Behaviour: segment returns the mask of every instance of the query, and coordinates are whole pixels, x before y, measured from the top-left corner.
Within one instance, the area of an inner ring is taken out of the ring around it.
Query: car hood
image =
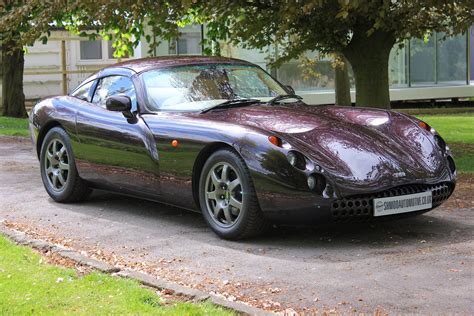
[[[223,121],[251,126],[270,131],[279,135],[297,149],[319,164],[330,174],[333,181],[346,188],[346,192],[356,193],[362,189],[366,192],[371,188],[389,187],[409,183],[436,181],[449,177],[443,156],[434,143],[432,135],[419,127],[411,118],[399,113],[375,109],[345,107],[299,106],[257,106],[231,109],[210,114]]]

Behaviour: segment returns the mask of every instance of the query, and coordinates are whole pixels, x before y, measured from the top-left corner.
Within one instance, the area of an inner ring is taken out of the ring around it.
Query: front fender
[[[330,204],[331,199],[325,198],[310,191],[307,185],[307,178],[311,171],[305,171],[299,170],[290,165],[287,159],[288,149],[278,147],[269,142],[268,135],[257,133],[247,133],[241,140],[238,147],[241,155],[246,162],[251,174],[254,185],[261,210],[269,217],[273,218],[277,213],[279,217],[286,212],[293,214],[300,209],[308,210],[309,209],[317,210]]]
[[[66,106],[64,103],[63,97],[51,97],[43,100],[37,103],[31,110],[29,118],[29,126],[31,133],[31,137],[39,158],[39,152],[41,148],[42,142],[46,134],[52,127],[59,126],[63,128],[71,139],[73,150],[78,141],[76,131],[76,110],[72,102],[70,106]]]

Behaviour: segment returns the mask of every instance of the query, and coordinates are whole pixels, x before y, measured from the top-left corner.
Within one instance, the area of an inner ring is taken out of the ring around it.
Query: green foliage
[[[435,128],[445,140],[448,144],[451,143],[471,144],[474,145],[474,114],[458,115],[422,115],[416,116],[420,119],[426,122],[431,126]]]
[[[436,129],[445,140],[453,153],[456,165],[460,172],[474,172],[474,114],[468,114],[464,115],[421,115],[416,117],[426,122]]]
[[[171,315],[231,315],[231,313],[207,303],[200,304],[180,303],[165,306],[153,291],[142,287],[134,280],[117,278],[99,273],[92,273],[81,277],[73,270],[46,264],[44,258],[25,247],[16,246],[0,235],[0,315],[22,315],[39,314],[56,315],[60,314],[109,315],[138,314]]]
[[[474,173],[474,145],[470,144],[464,144],[450,143],[450,147],[454,157],[455,162],[458,172],[465,173],[463,172],[470,173]]]
[[[19,136],[29,136],[28,124],[28,120],[27,119],[17,118],[13,118],[0,116],[0,135]]]
[[[395,44],[414,37],[423,38],[432,31],[443,32],[447,35],[463,32],[474,23],[474,0],[437,1],[433,0],[350,0],[264,0],[260,1],[238,0],[233,1],[211,0],[152,1],[140,0],[106,1],[42,0],[18,1],[8,0],[0,14],[0,32],[5,39],[20,45],[28,44],[39,38],[43,41],[51,26],[63,27],[80,35],[94,38],[99,35],[110,37],[116,50],[115,57],[131,54],[142,38],[150,43],[150,53],[160,42],[155,39],[168,40],[179,36],[178,27],[194,23],[206,23],[207,38],[203,54],[220,54],[219,41],[267,51],[270,45],[277,45],[279,53],[268,61],[275,67],[286,61],[300,57],[307,52],[316,50],[323,54],[337,54],[345,57],[352,66],[355,76],[357,105],[389,107],[388,62],[390,50]]]
[[[16,1],[5,1],[0,18],[0,32],[6,37],[15,36],[20,44],[30,44],[40,38],[43,42],[47,40],[51,26],[64,27],[82,36],[92,37],[109,35],[113,40],[116,47],[127,47],[121,50],[130,52],[143,37],[147,42],[152,42],[150,32],[165,41],[178,35],[178,26],[183,26],[193,23],[206,23],[207,36],[212,41],[223,40],[248,47],[262,49],[271,44],[278,44],[282,54],[277,62],[299,57],[303,52],[317,50],[323,53],[344,52],[357,38],[369,36],[376,32],[382,32],[397,42],[414,37],[422,38],[432,31],[440,31],[451,34],[466,30],[473,22],[472,10],[474,3],[467,0],[445,1],[419,0],[412,1],[328,0],[229,1],[215,0],[200,1],[194,0],[168,1],[121,0],[112,2],[104,0],[91,1],[57,0],[44,1],[40,0]]]
[[[145,31],[150,32],[162,40],[167,40],[178,35],[178,23],[186,14],[179,1],[132,1],[128,0],[114,1],[96,0],[98,1],[52,0],[47,1],[41,0],[17,1],[10,0],[0,5],[0,33],[5,40],[12,41],[20,46],[33,44],[35,40],[40,39],[44,44],[48,39],[52,27],[62,27],[81,36],[94,39],[99,36],[113,39],[113,45],[116,49],[116,57],[120,57],[131,53],[143,38],[150,42],[153,50],[159,42],[152,41],[152,37],[147,35]]]
[[[207,1],[191,1],[192,14],[196,23],[213,22],[208,28],[211,32],[214,39],[226,40],[246,47],[262,49],[271,44],[278,44],[281,55],[277,62],[297,58],[307,51],[317,50],[323,53],[344,52],[350,49],[354,41],[371,35],[375,32],[383,32],[391,41],[390,45],[412,37],[422,37],[430,31],[443,31],[451,34],[466,30],[473,21],[471,11],[474,7],[473,1],[394,1],[296,0],[274,1],[231,1],[209,0]]]
[[[340,0],[310,0],[250,1],[240,0],[232,1],[208,0],[206,1],[189,1],[196,22],[213,22],[208,28],[214,41],[219,40],[249,48],[265,50],[271,45],[277,45],[279,54],[269,61],[273,67],[278,67],[284,62],[299,58],[307,52],[318,51],[322,54],[337,54],[345,57],[352,66],[355,76],[357,105],[368,106],[389,107],[388,61],[391,48],[397,43],[402,43],[406,38],[421,37],[432,31],[441,31],[450,35],[467,29],[474,21],[472,13],[474,2],[465,0],[451,1],[409,0],[402,1]]]

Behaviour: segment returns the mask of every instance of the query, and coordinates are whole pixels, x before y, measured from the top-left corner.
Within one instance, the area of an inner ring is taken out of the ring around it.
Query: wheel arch
[[[199,153],[196,159],[193,167],[192,176],[192,189],[193,197],[195,204],[199,207],[200,203],[199,202],[199,183],[203,167],[209,157],[214,153],[219,150],[224,149],[229,149],[233,151],[240,156],[240,155],[234,147],[226,143],[222,142],[214,142],[205,146]]]
[[[41,150],[42,144],[46,135],[49,131],[50,130],[55,127],[60,127],[64,129],[63,126],[57,121],[53,120],[51,121],[50,121],[41,128],[39,133],[38,136],[36,144],[36,150],[38,158],[40,157]]]

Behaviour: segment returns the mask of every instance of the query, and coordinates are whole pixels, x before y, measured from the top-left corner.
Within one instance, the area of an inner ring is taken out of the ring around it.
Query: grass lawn
[[[453,153],[455,162],[459,171],[474,173],[474,114],[457,115],[421,115],[416,117],[423,120],[436,129],[445,140]]]
[[[13,118],[0,116],[0,135],[19,136],[29,136],[28,123],[27,119],[25,118]]]
[[[65,314],[73,314],[94,315],[98,314],[115,315],[131,314],[176,315],[232,315],[227,311],[208,303],[193,304],[185,302],[163,305],[154,291],[143,287],[133,280],[119,278],[95,272],[84,276],[78,276],[75,270],[51,265],[44,262],[45,258],[26,247],[16,245],[0,235],[0,315],[19,315],[42,314],[52,315]]]
[[[445,140],[449,143],[457,143],[474,144],[474,114],[466,114],[464,115],[422,115],[416,116],[420,119],[426,122],[437,130]]]

